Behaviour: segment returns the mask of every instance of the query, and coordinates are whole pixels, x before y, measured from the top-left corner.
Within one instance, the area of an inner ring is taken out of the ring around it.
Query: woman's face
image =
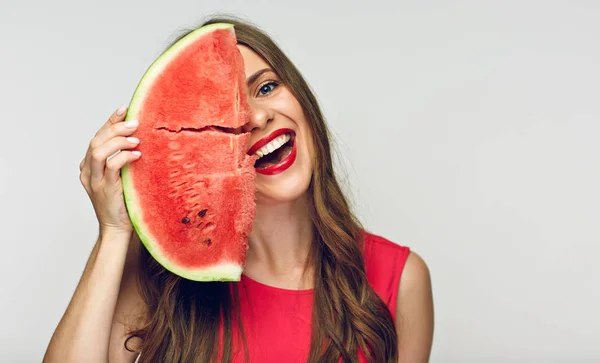
[[[286,85],[282,84],[278,76],[262,58],[248,47],[238,45],[244,60],[246,77],[248,87],[247,92],[251,113],[249,123],[243,127],[243,131],[251,133],[248,153],[260,156],[255,165],[256,172],[257,204],[271,204],[291,201],[297,199],[307,191],[312,176],[314,151],[307,121],[300,105]]]

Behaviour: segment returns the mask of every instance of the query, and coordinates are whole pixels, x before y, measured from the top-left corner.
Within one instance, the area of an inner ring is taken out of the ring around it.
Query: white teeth
[[[269,154],[273,152],[278,149],[290,140],[291,136],[288,134],[284,134],[274,139],[266,145],[261,148],[255,153],[259,158]]]

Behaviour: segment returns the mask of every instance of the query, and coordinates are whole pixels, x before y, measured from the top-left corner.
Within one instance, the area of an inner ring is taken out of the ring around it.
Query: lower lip
[[[289,155],[278,163],[274,165],[265,168],[259,169],[255,169],[257,173],[264,175],[275,175],[281,173],[289,168],[295,161],[297,152],[296,151],[296,138],[294,138],[292,149]]]

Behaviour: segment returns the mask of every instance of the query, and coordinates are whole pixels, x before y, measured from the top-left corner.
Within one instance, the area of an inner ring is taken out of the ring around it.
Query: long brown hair
[[[311,340],[308,362],[337,362],[341,356],[344,362],[358,363],[357,355],[360,348],[371,362],[396,362],[398,356],[396,331],[391,313],[369,284],[365,271],[363,255],[363,228],[353,214],[336,178],[331,155],[330,135],[316,98],[299,71],[268,35],[252,24],[233,17],[218,17],[206,21],[203,25],[222,22],[233,24],[238,42],[249,47],[266,61],[298,100],[308,121],[315,150],[314,170],[309,190],[315,236],[308,261],[314,272],[314,297]],[[167,271],[154,260],[146,250],[142,249],[139,277],[139,285],[142,297],[147,307],[146,323],[143,328],[132,332],[130,336],[142,338],[140,363],[157,362],[231,362],[233,341],[237,339],[247,352],[237,303],[238,299],[236,284],[219,282],[195,282],[183,279]],[[218,332],[222,326],[222,339]],[[231,328],[237,323],[240,329]],[[233,331],[241,332],[235,337]]]

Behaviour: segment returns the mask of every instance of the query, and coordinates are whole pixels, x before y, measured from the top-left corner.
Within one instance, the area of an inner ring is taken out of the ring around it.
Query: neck
[[[247,254],[247,259],[244,274],[261,282],[282,287],[290,286],[306,288],[310,281],[306,263],[313,240],[313,224],[308,211],[310,211],[308,197],[306,195],[294,201],[272,205],[260,205],[257,210],[252,232],[249,237],[249,248]]]

